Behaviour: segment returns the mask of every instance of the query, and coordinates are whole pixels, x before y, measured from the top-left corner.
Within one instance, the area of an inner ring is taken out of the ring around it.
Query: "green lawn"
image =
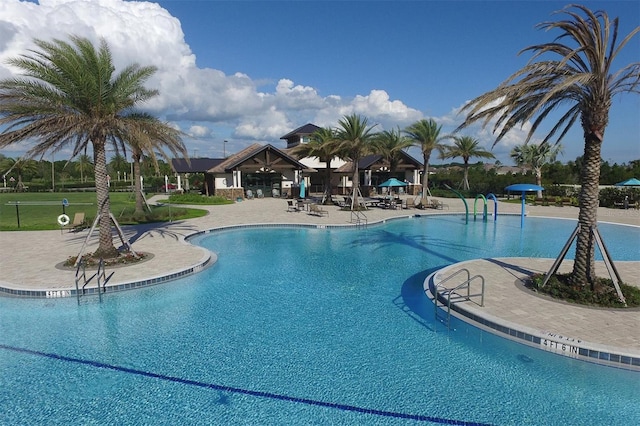
[[[96,194],[92,192],[46,193],[0,193],[0,231],[23,230],[52,230],[61,228],[56,219],[63,213],[63,199],[67,200],[69,204],[64,210],[72,222],[76,212],[84,212],[87,221],[90,225],[95,218],[97,209],[96,202]],[[125,193],[116,192],[110,193],[111,211],[121,224],[141,223],[131,218],[135,207],[135,200],[132,193]],[[184,208],[167,206],[157,207],[152,206],[153,217],[140,220],[144,222],[183,219],[203,216],[207,214],[206,210]],[[20,202],[16,208],[15,202]],[[20,224],[18,228],[18,215]]]

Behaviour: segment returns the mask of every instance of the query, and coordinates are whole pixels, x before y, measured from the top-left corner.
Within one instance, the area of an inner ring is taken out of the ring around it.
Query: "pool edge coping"
[[[506,339],[546,352],[578,360],[621,369],[640,372],[640,354],[632,351],[628,348],[595,343],[549,331],[537,329],[509,321],[491,314],[481,311],[480,307],[475,308],[465,303],[456,303],[451,305],[451,315],[475,327]],[[433,272],[426,277],[423,283],[423,289],[426,295],[433,304],[434,296],[432,289],[437,281],[435,277],[439,274],[444,274],[449,270],[479,260],[489,260],[494,258],[486,259],[473,259],[452,264]],[[444,309],[446,302],[441,296],[438,300],[442,303],[437,309]],[[510,259],[502,257],[499,259]]]

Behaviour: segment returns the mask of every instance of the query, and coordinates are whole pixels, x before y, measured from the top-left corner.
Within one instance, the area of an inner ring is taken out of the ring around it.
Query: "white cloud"
[[[494,146],[494,142],[502,130],[503,126],[499,126],[494,133],[493,130],[498,119],[492,118],[483,127],[483,121],[479,121],[461,130],[460,133],[478,139],[483,147],[487,149],[493,150],[494,154],[499,153],[508,153],[516,146],[524,143],[531,128],[531,123],[528,121],[521,126],[517,126],[512,129]],[[462,108],[470,101],[466,101],[463,105],[452,109],[447,115],[436,118],[437,122],[448,128],[448,131],[453,131],[464,119],[465,112],[461,112]],[[489,108],[499,104],[501,100],[498,100],[487,106]],[[529,142],[534,143],[538,143],[541,141],[535,137]]]
[[[198,125],[194,125],[189,128],[188,132],[189,136],[196,138],[200,138],[207,137],[211,136],[212,132],[213,131],[209,128],[204,126]]]
[[[0,63],[5,64],[6,60],[24,54],[33,47],[33,37],[45,40],[66,39],[70,33],[86,37],[95,42],[102,36],[110,46],[117,70],[131,63],[156,66],[159,71],[148,81],[148,86],[159,90],[160,94],[143,107],[164,119],[179,123],[191,123],[180,127],[189,128],[188,133],[196,137],[211,136],[210,125],[232,129],[233,137],[268,142],[278,141],[279,137],[300,125],[310,121],[322,126],[335,126],[340,117],[354,112],[369,117],[371,123],[379,123],[383,127],[405,126],[421,118],[423,114],[398,100],[391,100],[385,90],[373,90],[367,95],[359,95],[352,99],[345,99],[337,95],[320,96],[315,88],[298,84],[284,78],[278,81],[273,92],[259,91],[260,83],[241,73],[227,75],[220,70],[197,67],[195,57],[185,40],[179,20],[155,3],[117,0],[40,0],[39,4],[14,0],[1,0],[0,5]],[[6,78],[17,72],[0,64],[0,78]]]

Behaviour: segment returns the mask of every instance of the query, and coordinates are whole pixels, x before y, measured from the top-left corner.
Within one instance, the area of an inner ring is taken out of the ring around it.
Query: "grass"
[[[535,291],[567,302],[591,306],[610,308],[623,308],[625,307],[619,299],[612,280],[598,277],[593,290],[588,286],[585,287],[572,285],[569,281],[569,274],[557,274],[551,277],[544,287],[540,287],[545,279],[545,274],[537,274],[532,276],[526,284],[527,287]],[[636,307],[640,307],[640,288],[620,283],[620,287],[629,308]]]
[[[10,231],[51,230],[60,229],[57,219],[63,212],[62,199],[68,200],[69,204],[64,210],[65,214],[72,220],[76,212],[84,212],[86,220],[90,225],[95,218],[97,210],[96,201],[96,194],[92,192],[80,192],[32,193],[27,192],[23,193],[0,193],[0,231]],[[120,224],[133,224],[179,220],[203,216],[207,214],[205,210],[170,206],[152,207],[152,213],[139,217],[134,217],[135,205],[135,199],[132,193],[118,192],[110,193],[111,211]],[[15,201],[20,203],[16,210]],[[18,228],[18,216],[20,223]],[[44,205],[35,205],[39,203]]]

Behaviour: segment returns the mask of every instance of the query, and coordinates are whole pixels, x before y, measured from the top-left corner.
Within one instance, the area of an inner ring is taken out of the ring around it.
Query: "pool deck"
[[[640,370],[640,310],[626,311],[590,308],[557,302],[523,289],[521,278],[532,272],[547,272],[554,259],[502,258],[473,260],[453,265],[438,272],[433,278],[436,283],[462,267],[469,269],[472,275],[481,274],[486,280],[484,307],[471,302],[459,303],[459,315],[464,315],[466,321],[478,320],[474,324],[491,331],[549,351],[606,364],[631,364],[628,368]],[[316,217],[303,212],[287,212],[287,203],[284,199],[265,198],[245,201],[223,206],[205,206],[209,214],[201,218],[142,226],[123,227],[126,238],[133,244],[134,250],[151,254],[150,259],[133,265],[108,269],[108,273],[114,272],[109,284],[112,290],[155,284],[197,272],[216,260],[216,254],[190,244],[185,239],[189,236],[215,228],[257,224],[294,224],[318,226],[351,226],[351,214],[332,206],[323,206],[330,214]],[[88,234],[88,229],[76,233],[65,231],[0,232],[0,295],[15,295],[27,297],[75,297],[75,270],[61,267],[62,262],[80,252]],[[458,199],[444,200],[450,207],[443,210],[388,210],[375,208],[366,212],[369,224],[396,217],[422,215],[464,213],[464,204]],[[600,208],[598,221],[640,226],[640,211]],[[527,216],[576,219],[578,211],[576,207],[526,206]],[[625,282],[640,286],[640,262],[616,262],[616,267]],[[498,214],[519,214],[521,205],[499,202]],[[86,253],[97,249],[97,231],[84,248]],[[571,262],[564,261],[560,271],[570,270]],[[605,266],[598,264],[601,275],[606,276]],[[116,235],[113,242],[119,247],[120,242]],[[152,204],[160,198],[155,197],[148,201]],[[576,353],[578,347],[587,352]],[[474,200],[468,200],[471,209]]]

